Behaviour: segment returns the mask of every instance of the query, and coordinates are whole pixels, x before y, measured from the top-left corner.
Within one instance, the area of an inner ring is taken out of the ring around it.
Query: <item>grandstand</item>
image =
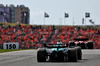
[[[94,28],[96,29],[91,28],[85,29],[87,28],[82,28],[78,27],[77,29],[74,25],[74,27],[72,26],[60,26],[59,29],[57,25],[56,28],[53,24],[53,26],[45,26],[47,27],[42,26],[38,26],[26,25],[22,25],[18,24],[13,26],[9,25],[7,27],[7,25],[5,26],[1,24],[0,25],[0,49],[4,48],[2,47],[4,42],[19,42],[19,45],[20,49],[37,49],[39,47],[43,47],[44,42],[45,43],[49,43],[56,44],[57,40],[60,39],[62,39],[60,40],[64,43],[69,43],[69,41],[73,40],[74,37],[80,36],[84,36],[89,38],[89,40],[93,41],[94,45],[95,50],[96,49],[100,49],[100,29]]]

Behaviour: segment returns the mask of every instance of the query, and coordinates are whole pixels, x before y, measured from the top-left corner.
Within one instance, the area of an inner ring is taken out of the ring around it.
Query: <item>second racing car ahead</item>
[[[71,41],[70,40],[69,45],[73,45],[72,44],[76,46],[79,46],[83,49],[93,49],[93,41],[88,41],[90,40],[86,37],[81,36],[74,38],[73,41]]]

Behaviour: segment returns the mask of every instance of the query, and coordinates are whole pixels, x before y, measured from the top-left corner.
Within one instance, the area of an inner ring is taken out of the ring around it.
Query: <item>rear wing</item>
[[[75,38],[72,40],[79,41],[86,41],[90,39],[86,38]]]
[[[49,48],[64,48],[69,46],[66,44],[44,44],[44,47]]]

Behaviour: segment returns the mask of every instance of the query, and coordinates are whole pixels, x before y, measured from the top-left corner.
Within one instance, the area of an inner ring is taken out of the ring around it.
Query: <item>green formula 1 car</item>
[[[79,48],[76,48],[76,47],[75,48],[70,48],[67,46],[67,44],[44,44],[44,48],[38,48],[38,51],[37,51],[37,60],[38,62],[46,62],[46,61],[72,61],[72,62],[77,62],[77,59],[80,59],[79,57],[81,57],[81,52],[80,52],[80,55],[77,53],[79,49]],[[80,49],[80,50],[82,50]],[[78,57],[78,56],[80,56]]]

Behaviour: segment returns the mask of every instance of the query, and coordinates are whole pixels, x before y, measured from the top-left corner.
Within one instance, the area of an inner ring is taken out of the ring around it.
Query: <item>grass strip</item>
[[[9,52],[16,51],[27,50],[29,49],[0,49],[0,53]]]

